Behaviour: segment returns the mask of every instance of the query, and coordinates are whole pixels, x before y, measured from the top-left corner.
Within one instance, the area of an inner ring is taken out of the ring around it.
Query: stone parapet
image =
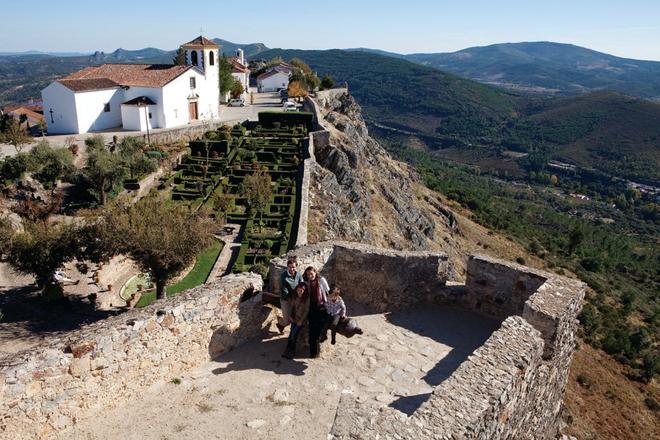
[[[342,395],[332,431],[335,438],[410,438],[429,439],[448,438],[501,439],[516,438],[553,439],[558,431],[558,422],[578,325],[577,318],[582,306],[586,285],[581,282],[505,261],[483,256],[471,256],[469,260],[466,286],[446,285],[446,275],[450,269],[445,256],[424,252],[402,252],[378,249],[352,243],[334,242],[323,244],[323,249],[304,247],[294,251],[308,261],[321,260],[323,269],[330,279],[349,291],[348,297],[381,312],[415,305],[427,301],[457,306],[502,320],[502,326],[447,379],[439,385],[417,411],[408,416],[390,407],[378,407],[357,401],[350,395]]]
[[[269,271],[269,290],[275,293],[280,293],[279,276],[285,269],[287,258],[295,255],[301,272],[308,266],[314,266],[330,283],[341,287],[345,297],[368,306],[377,311],[394,310],[410,306],[424,300],[438,290],[443,288],[447,278],[448,268],[448,259],[447,254],[416,251],[396,251],[355,243],[336,241],[297,248],[283,257],[271,261]]]
[[[149,386],[157,381],[171,379],[258,335],[270,317],[271,309],[262,306],[260,291],[262,287],[261,276],[254,274],[241,274],[226,277],[217,282],[207,284],[153,304],[143,309],[134,309],[70,333],[66,338],[53,340],[47,345],[21,353],[0,365],[0,438],[38,438],[63,429],[101,409],[113,407],[119,402],[139,395]]]

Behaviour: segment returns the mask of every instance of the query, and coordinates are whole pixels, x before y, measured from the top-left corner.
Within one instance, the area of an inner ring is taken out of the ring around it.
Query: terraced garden
[[[299,188],[302,176],[303,148],[311,122],[311,114],[261,113],[259,124],[254,124],[248,129],[243,124],[207,132],[203,138],[189,143],[190,155],[184,157],[180,165],[169,175],[162,178],[158,189],[163,192],[175,203],[182,203],[218,219],[218,223],[239,225],[241,244],[239,252],[229,262],[229,271],[236,273],[250,270],[261,274],[265,277],[269,260],[284,253],[295,244],[296,230],[296,216],[300,202]],[[246,195],[246,178],[256,174],[268,176],[271,193],[262,211],[251,205],[250,200]],[[186,283],[186,288],[191,288],[206,281],[221,250],[222,246],[212,255],[204,255],[205,264],[196,264],[195,283]],[[138,306],[146,305],[153,300],[147,292]],[[176,286],[168,286],[168,294],[176,293]]]

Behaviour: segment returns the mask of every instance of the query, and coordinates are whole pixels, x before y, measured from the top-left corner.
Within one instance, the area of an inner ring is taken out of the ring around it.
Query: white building
[[[186,65],[107,64],[85,68],[51,84],[42,90],[44,114],[49,134],[81,133],[115,128],[141,131],[147,128],[167,128],[184,125],[199,119],[214,119],[219,117],[219,74],[217,63],[220,46],[201,36],[181,46],[186,53]]]
[[[291,75],[293,71],[293,67],[286,63],[282,63],[272,67],[267,71],[257,77],[257,82],[258,92],[272,92],[284,88],[288,88]]]
[[[249,93],[249,81],[250,71],[245,60],[244,53],[242,49],[237,49],[235,57],[228,59],[232,65],[232,76],[242,84],[244,92],[240,98],[246,99]]]

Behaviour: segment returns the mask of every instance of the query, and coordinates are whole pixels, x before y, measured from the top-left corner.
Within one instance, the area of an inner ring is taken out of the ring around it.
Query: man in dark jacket
[[[290,324],[291,318],[291,305],[290,300],[295,291],[296,286],[302,281],[302,274],[297,269],[297,262],[295,258],[289,258],[287,261],[287,269],[283,271],[280,277],[280,286],[281,290],[280,295],[280,299],[282,315],[282,319],[276,324],[281,334],[284,332],[284,328]]]

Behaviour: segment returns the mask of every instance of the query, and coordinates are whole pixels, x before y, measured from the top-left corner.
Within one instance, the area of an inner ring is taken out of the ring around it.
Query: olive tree
[[[208,217],[189,209],[183,205],[173,205],[156,196],[151,196],[132,204],[119,205],[106,209],[101,218],[98,237],[101,242],[109,243],[105,248],[114,248],[116,252],[130,256],[143,270],[151,273],[156,285],[157,299],[165,299],[167,282],[195,261],[195,257],[212,241],[213,226]]]
[[[13,145],[17,153],[21,152],[24,145],[32,142],[33,138],[28,133],[26,129],[21,126],[21,122],[12,115],[8,113],[0,115],[0,142],[2,142]]]
[[[85,140],[88,155],[83,173],[89,181],[98,200],[101,205],[106,205],[107,201],[107,193],[120,183],[126,175],[126,170],[121,155],[113,153],[106,148],[103,136],[98,135]]]
[[[245,177],[244,181],[241,188],[241,194],[246,198],[250,208],[254,210],[255,214],[259,216],[259,228],[260,232],[263,218],[263,214],[270,200],[272,193],[272,183],[270,175],[263,170],[259,169],[252,174]]]
[[[57,223],[51,222],[23,220],[23,230],[13,235],[6,251],[6,261],[18,272],[34,276],[37,286],[45,293],[57,292],[61,295],[61,288],[58,289],[57,284],[54,278],[55,271],[66,263],[77,258],[79,251],[79,243],[77,235],[77,226],[72,223],[61,222]]]

